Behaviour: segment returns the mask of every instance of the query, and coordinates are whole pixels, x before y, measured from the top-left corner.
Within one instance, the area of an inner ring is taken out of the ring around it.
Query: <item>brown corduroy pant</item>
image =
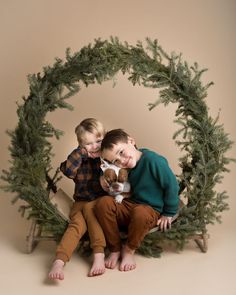
[[[94,207],[98,199],[89,202],[87,201],[79,201],[74,203],[70,213],[70,221],[68,226],[57,248],[56,253],[56,259],[60,259],[65,262],[69,261],[81,238],[85,233],[88,230],[90,241],[90,246],[93,250],[94,253],[103,253],[106,245],[105,238],[101,227],[94,213]]]
[[[155,210],[151,206],[142,204],[137,204],[132,202],[128,199],[123,199],[121,204],[115,202],[114,198],[110,196],[104,196],[97,201],[95,208],[95,213],[103,229],[106,239],[108,247],[111,252],[116,252],[120,251],[122,245],[120,235],[120,227],[126,227],[128,231],[127,241],[126,244],[130,249],[135,250],[139,247],[146,234],[150,231],[149,230],[155,227],[160,214]]]

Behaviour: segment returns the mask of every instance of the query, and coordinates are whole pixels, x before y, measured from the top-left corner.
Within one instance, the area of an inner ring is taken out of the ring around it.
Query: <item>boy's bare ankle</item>
[[[65,262],[64,261],[60,259],[56,259],[53,263],[53,265],[58,265],[59,267],[59,265],[63,267],[65,264]]]
[[[122,253],[126,252],[132,255],[135,253],[135,250],[131,249],[128,245],[124,245],[122,251]]]
[[[120,251],[116,251],[118,252],[111,252],[107,258],[105,260],[105,264],[106,268],[113,269],[115,268],[117,264],[120,257]]]

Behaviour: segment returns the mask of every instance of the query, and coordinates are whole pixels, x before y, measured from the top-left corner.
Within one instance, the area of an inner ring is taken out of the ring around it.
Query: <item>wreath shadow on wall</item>
[[[173,137],[183,154],[179,161],[182,173],[177,176],[180,186],[180,194],[185,204],[179,211],[179,215],[171,229],[164,233],[156,231],[147,235],[138,251],[147,256],[160,256],[162,241],[173,241],[178,249],[182,249],[186,242],[193,237],[199,245],[204,253],[207,249],[206,239],[207,235],[207,225],[221,222],[221,213],[229,207],[226,201],[228,197],[226,192],[215,192],[215,185],[222,182],[224,172],[228,172],[227,166],[232,160],[224,155],[232,146],[232,142],[224,131],[223,126],[218,124],[218,116],[215,120],[208,115],[208,110],[205,100],[208,89],[212,82],[206,85],[202,85],[201,78],[206,69],[199,69],[198,64],[190,66],[182,59],[181,54],[167,54],[158,43],[147,38],[145,49],[140,41],[134,46],[130,46],[127,42],[121,43],[117,37],[109,40],[96,39],[92,45],[85,46],[78,52],[72,55],[68,49],[66,53],[66,63],[57,58],[54,65],[45,67],[43,73],[33,74],[28,77],[29,85],[29,96],[23,98],[24,103],[18,106],[17,113],[19,120],[18,124],[14,131],[7,131],[11,138],[10,152],[11,156],[11,166],[8,171],[4,170],[0,178],[9,183],[3,189],[17,194],[13,204],[19,199],[26,201],[26,205],[20,206],[19,210],[29,218],[34,220],[39,232],[50,233],[54,240],[59,240],[67,226],[67,222],[58,212],[57,208],[49,201],[49,194],[51,190],[56,191],[56,185],[60,178],[58,171],[53,172],[51,166],[52,146],[48,139],[54,136],[58,139],[62,135],[61,131],[54,128],[45,118],[47,113],[54,111],[58,108],[74,109],[65,101],[79,91],[81,84],[87,86],[113,79],[120,70],[124,74],[128,74],[128,80],[134,85],[139,84],[159,91],[159,99],[154,103],[149,104],[150,111],[162,102],[165,106],[171,103],[177,103],[176,117],[175,121],[179,127]],[[203,245],[198,241],[203,238]]]

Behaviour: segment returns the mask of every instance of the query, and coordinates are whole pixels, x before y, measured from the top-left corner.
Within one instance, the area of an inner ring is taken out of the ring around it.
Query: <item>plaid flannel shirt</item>
[[[67,160],[61,163],[60,168],[64,175],[72,179],[75,183],[75,188],[73,197],[75,201],[85,200],[87,201],[91,201],[101,196],[107,194],[103,190],[100,184],[99,179],[101,172],[100,163],[100,158],[93,159],[88,157],[85,150],[78,147],[77,149],[73,150],[71,154],[68,156]]]

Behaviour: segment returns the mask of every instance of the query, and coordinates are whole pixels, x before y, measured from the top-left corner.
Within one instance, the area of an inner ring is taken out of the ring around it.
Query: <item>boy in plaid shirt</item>
[[[56,250],[56,257],[49,273],[49,278],[56,280],[63,280],[64,278],[63,268],[66,262],[69,261],[81,238],[88,229],[91,246],[93,250],[93,263],[88,276],[94,276],[103,274],[105,270],[104,258],[105,238],[102,230],[94,214],[93,209],[97,199],[105,194],[99,182],[100,174],[100,154],[101,142],[104,136],[105,132],[103,125],[98,120],[91,118],[83,120],[76,128],[75,131],[78,140],[79,146],[68,156],[67,160],[62,163],[60,169],[67,177],[73,179],[75,186],[74,195],[73,197],[75,201],[70,213],[70,221],[68,227],[63,236],[61,241]]]

